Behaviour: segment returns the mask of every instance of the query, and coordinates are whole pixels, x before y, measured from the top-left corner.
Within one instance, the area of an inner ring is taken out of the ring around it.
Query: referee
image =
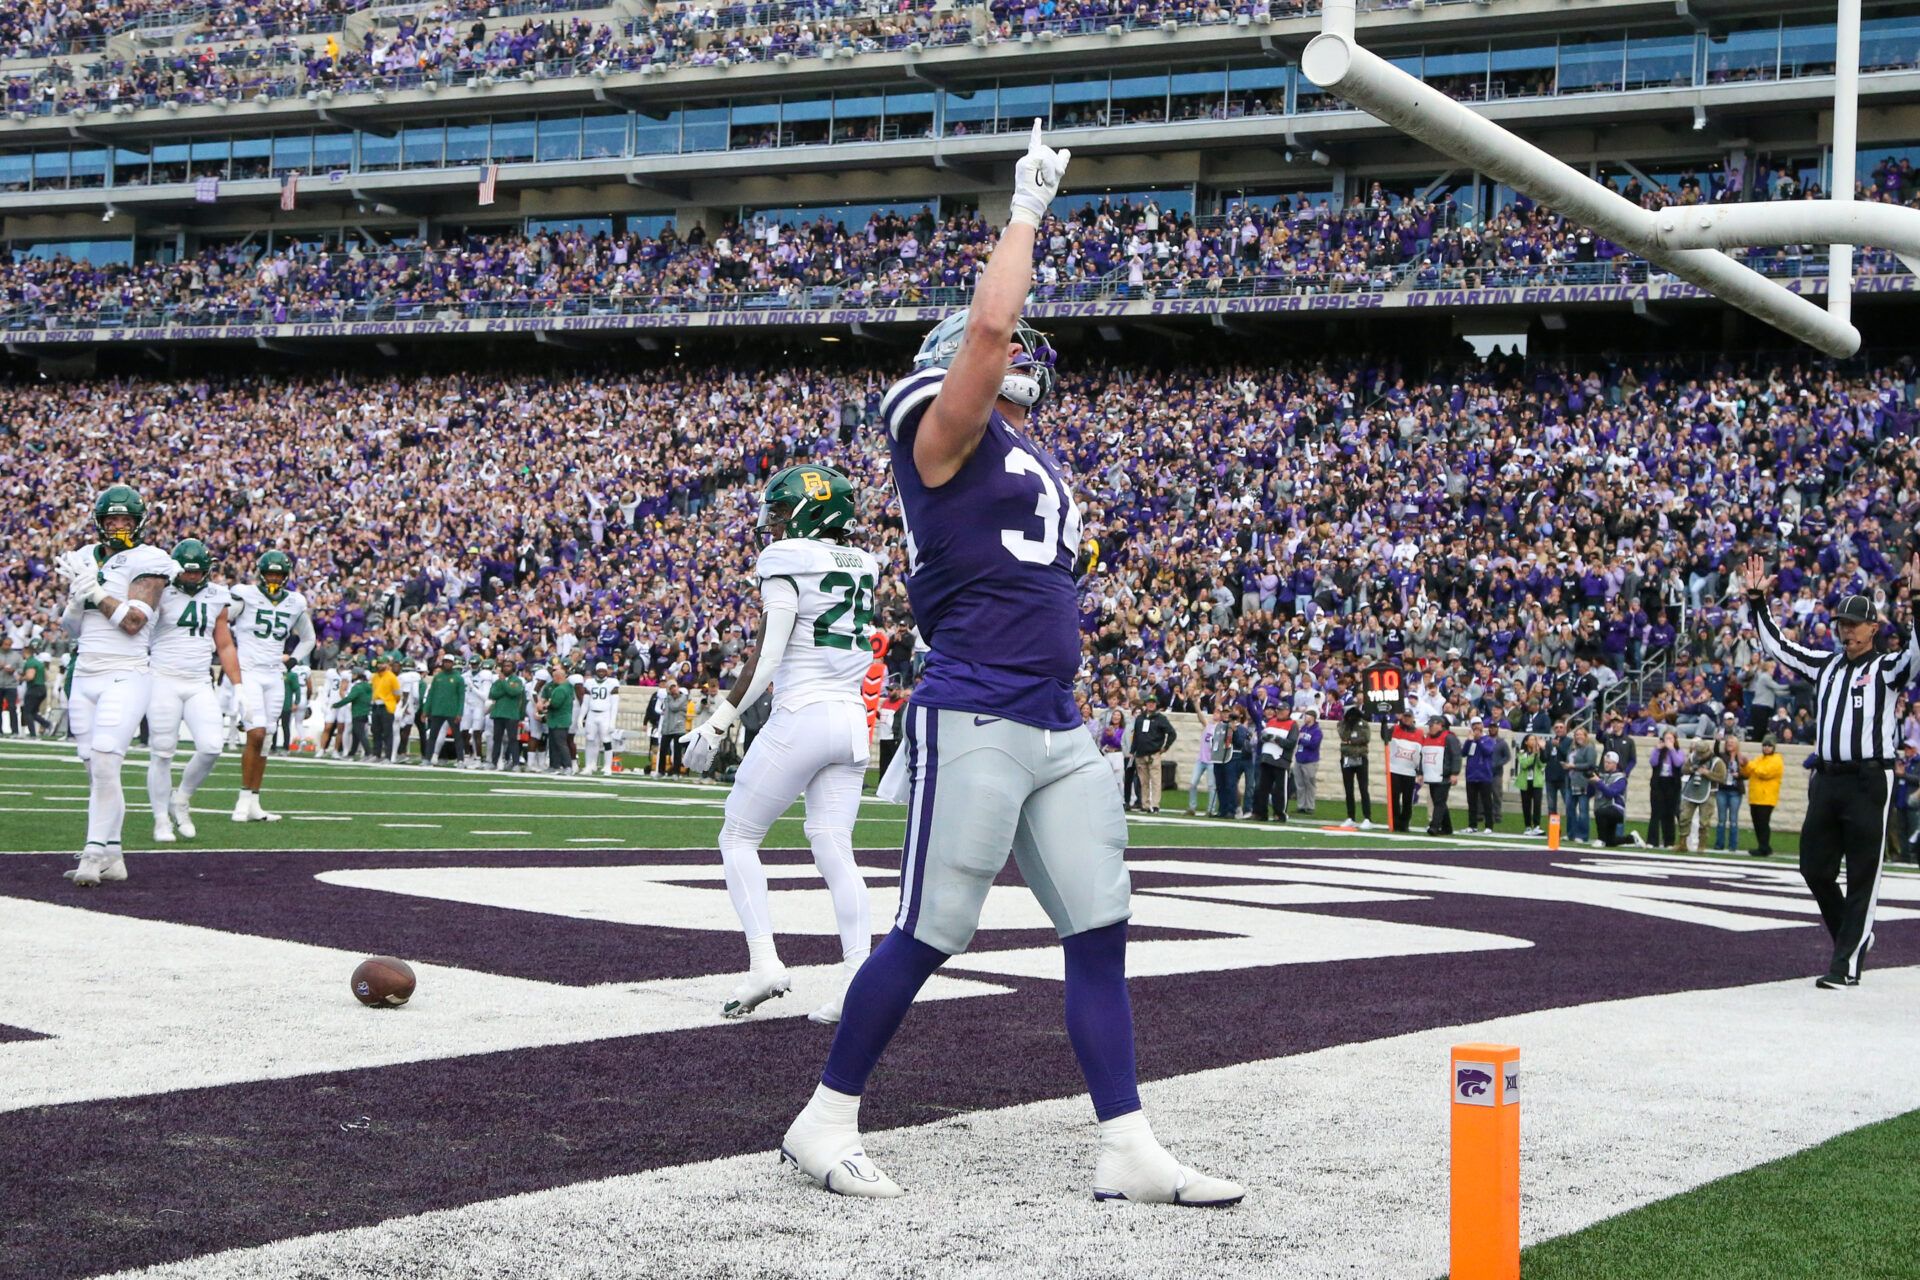
[[[1811,781],[1801,840],[1800,868],[1835,944],[1831,966],[1815,985],[1826,990],[1858,986],[1865,951],[1871,943],[1873,919],[1890,814],[1892,771],[1898,745],[1895,707],[1898,696],[1920,673],[1920,628],[1912,625],[1911,600],[1920,593],[1920,557],[1909,558],[1904,577],[1910,603],[1907,642],[1898,652],[1880,653],[1875,644],[1880,618],[1869,596],[1845,596],[1834,614],[1841,642],[1840,652],[1822,652],[1785,640],[1769,608],[1774,581],[1761,558],[1753,555],[1744,566],[1748,597],[1763,649],[1784,666],[1814,683],[1817,693],[1816,771]],[[1847,886],[1843,895],[1838,882],[1843,860]]]

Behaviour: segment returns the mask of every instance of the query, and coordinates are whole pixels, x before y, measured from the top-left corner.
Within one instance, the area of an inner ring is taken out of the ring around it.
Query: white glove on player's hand
[[[725,732],[708,722],[692,730],[683,748],[682,761],[687,770],[696,775],[705,774],[712,765]]]
[[[1011,221],[1022,221],[1037,228],[1058,192],[1070,159],[1070,150],[1054,150],[1044,144],[1041,121],[1035,118],[1028,152],[1015,165],[1015,188],[1011,203]]]
[[[56,569],[68,584],[70,598],[75,598],[90,606],[97,606],[106,594],[104,586],[99,583],[97,574],[79,570],[76,566],[63,561],[56,565]]]

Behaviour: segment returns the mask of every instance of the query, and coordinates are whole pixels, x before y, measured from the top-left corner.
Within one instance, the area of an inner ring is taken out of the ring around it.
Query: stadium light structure
[[[1857,119],[1861,0],[1839,0],[1832,173],[1837,191],[1827,200],[1645,209],[1358,45],[1355,0],[1324,0],[1321,31],[1302,52],[1300,69],[1315,84],[1450,157],[1477,169],[1830,356],[1852,356],[1862,342],[1851,320],[1853,244],[1884,245],[1920,274],[1920,210],[1852,201]],[[1828,306],[1825,310],[1723,254],[1724,248],[1801,243],[1830,245]]]

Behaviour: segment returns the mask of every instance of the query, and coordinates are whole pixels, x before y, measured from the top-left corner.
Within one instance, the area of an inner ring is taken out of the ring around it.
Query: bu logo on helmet
[[[825,501],[832,496],[831,486],[827,478],[817,470],[806,470],[800,474],[808,498],[815,501]]]

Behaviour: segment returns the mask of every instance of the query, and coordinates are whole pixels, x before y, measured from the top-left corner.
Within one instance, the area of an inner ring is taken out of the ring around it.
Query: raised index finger
[[[1043,138],[1042,121],[1036,117],[1033,121],[1030,144],[1033,149],[1043,146]]]

